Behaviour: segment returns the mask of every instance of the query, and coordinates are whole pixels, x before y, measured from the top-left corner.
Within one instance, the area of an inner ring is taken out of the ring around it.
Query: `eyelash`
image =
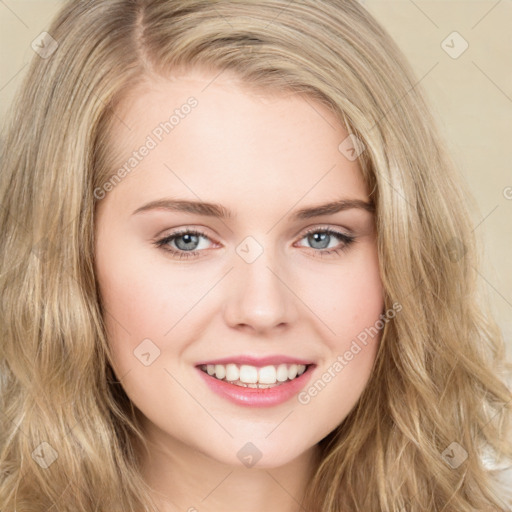
[[[210,237],[205,233],[196,229],[183,229],[161,239],[153,243],[158,247],[165,251],[170,252],[172,256],[178,259],[184,259],[199,256],[202,251],[201,250],[189,251],[177,250],[166,247],[170,242],[177,238],[186,234],[197,236],[201,236],[210,240]],[[334,254],[338,255],[347,250],[352,243],[356,241],[356,237],[346,234],[330,228],[312,228],[304,233],[299,240],[301,240],[311,234],[319,233],[332,235],[340,239],[343,243],[342,247],[320,250],[321,249],[308,248],[315,252],[320,257],[330,256]]]

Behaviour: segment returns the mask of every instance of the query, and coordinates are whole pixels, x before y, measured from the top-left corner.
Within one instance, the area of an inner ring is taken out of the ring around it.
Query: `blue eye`
[[[196,249],[200,238],[210,239],[205,233],[197,230],[187,229],[172,234],[156,242],[157,246],[169,252],[174,256],[181,259],[196,256],[201,252]],[[173,242],[177,249],[168,246]]]
[[[199,256],[203,250],[199,248],[201,239],[211,240],[204,232],[194,229],[184,229],[167,236],[155,242],[156,246],[170,253],[174,258],[183,259]],[[355,237],[330,228],[315,228],[309,230],[301,236],[300,240],[307,239],[308,243],[314,246],[308,248],[321,257],[333,254],[339,254],[344,251],[355,241]],[[339,243],[333,247],[328,247],[333,239],[338,239]]]
[[[355,241],[355,237],[330,228],[322,228],[324,229],[313,228],[304,234],[302,238],[306,238],[309,244],[318,244],[318,247],[310,247],[313,249],[319,249],[316,251],[321,256],[335,254],[339,254],[343,251],[347,250],[350,245]],[[330,248],[329,245],[333,238],[339,239],[342,243]]]

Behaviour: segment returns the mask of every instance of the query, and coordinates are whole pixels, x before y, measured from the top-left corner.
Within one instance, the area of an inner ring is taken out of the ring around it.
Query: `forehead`
[[[116,166],[120,168],[145,146],[149,147],[117,188],[128,192],[128,182],[141,194],[143,188],[149,196],[178,188],[180,193],[218,201],[258,194],[271,200],[279,197],[297,201],[307,193],[312,201],[329,199],[347,194],[364,198],[367,191],[356,161],[350,161],[340,149],[340,145],[349,135],[333,113],[311,97],[279,91],[266,91],[242,84],[236,77],[227,73],[216,74],[195,70],[165,78],[148,79],[120,102],[114,114],[121,120],[114,122],[109,138],[112,152],[116,154]]]

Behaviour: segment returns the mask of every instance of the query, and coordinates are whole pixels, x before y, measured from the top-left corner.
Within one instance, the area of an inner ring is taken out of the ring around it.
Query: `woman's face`
[[[369,378],[379,342],[375,327],[383,310],[383,289],[379,273],[373,214],[364,205],[370,200],[346,132],[327,109],[310,98],[251,92],[226,73],[217,76],[195,71],[169,81],[158,80],[139,90],[115,112],[119,121],[110,135],[112,154],[117,155],[116,177],[94,193],[99,199],[96,222],[96,265],[115,373],[130,399],[142,413],[146,435],[163,449],[191,448],[225,464],[267,467],[281,466],[306,452],[342,422],[359,398]],[[344,200],[345,208],[317,208]]]

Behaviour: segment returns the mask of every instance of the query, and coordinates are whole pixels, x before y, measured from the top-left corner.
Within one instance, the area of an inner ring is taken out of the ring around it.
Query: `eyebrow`
[[[221,205],[216,203],[186,200],[172,199],[165,198],[152,201],[136,209],[132,214],[133,215],[152,210],[164,210],[182,212],[224,219],[235,217],[233,212]],[[351,209],[361,209],[374,214],[375,208],[373,203],[364,201],[359,199],[341,199],[336,201],[304,208],[297,211],[291,216],[291,220],[302,220],[335,213]]]

